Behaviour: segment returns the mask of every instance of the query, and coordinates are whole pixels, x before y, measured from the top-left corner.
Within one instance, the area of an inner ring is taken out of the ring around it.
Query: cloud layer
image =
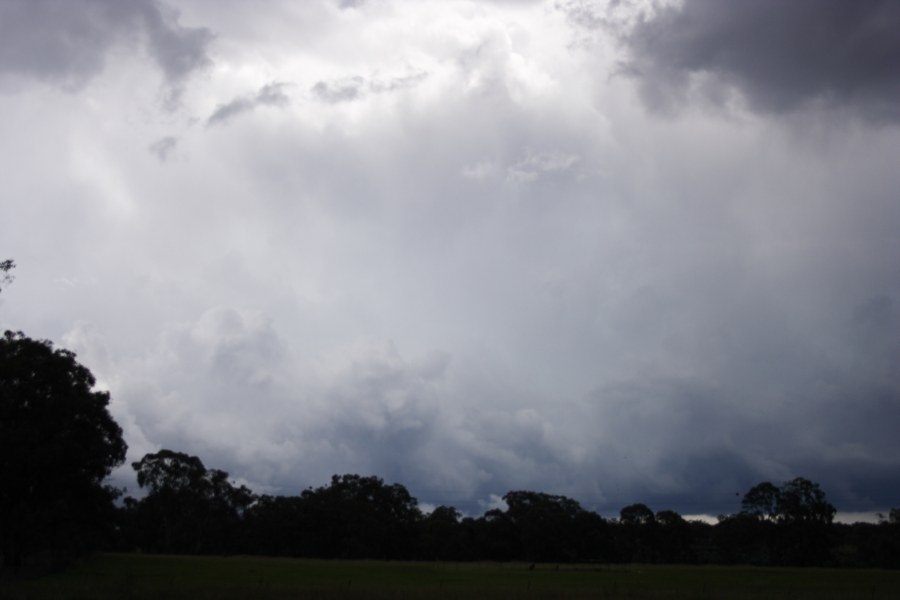
[[[883,26],[895,11],[890,3],[736,3],[730,6],[696,0],[642,14],[626,3],[558,2],[274,2],[262,13],[237,2],[81,2],[63,12],[38,2],[3,3],[0,69],[0,156],[4,162],[0,256],[17,259],[17,280],[0,294],[0,324],[70,347],[112,393],[114,414],[126,431],[132,459],[162,447],[186,451],[262,490],[293,494],[336,473],[374,474],[406,484],[420,500],[478,513],[512,488],[566,494],[607,515],[634,501],[691,514],[737,511],[740,493],[760,481],[804,476],[820,482],[838,508],[849,511],[885,510],[896,497],[900,452],[891,425],[900,419],[900,244],[894,78]]]
[[[169,88],[169,103],[175,102],[186,79],[194,72],[208,65],[209,61],[206,50],[213,35],[207,28],[182,27],[178,22],[178,12],[153,0],[128,0],[124,2],[112,2],[108,0],[79,0],[63,3],[47,0],[8,0],[0,7],[0,80],[7,85],[14,85],[21,79],[33,79],[70,90],[78,90],[103,71],[109,55],[121,47],[133,47],[136,39],[160,69]]]
[[[739,91],[754,109],[779,113],[819,107],[848,109],[875,121],[896,121],[900,116],[900,42],[894,32],[900,19],[900,6],[888,0],[865,0],[858,2],[807,0],[786,3],[775,0],[756,2],[719,2],[715,0],[688,0],[681,5],[667,5],[622,34],[632,54],[626,68],[639,77],[648,103],[658,106],[685,101],[685,94],[700,93],[726,103],[730,92]]]

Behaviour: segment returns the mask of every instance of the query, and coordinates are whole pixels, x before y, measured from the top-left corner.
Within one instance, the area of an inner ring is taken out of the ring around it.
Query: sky
[[[900,4],[889,0],[693,0],[658,2],[631,0],[330,0],[243,2],[236,0],[0,0],[0,259],[14,258],[16,279],[0,293],[0,325],[72,350],[111,394],[110,411],[123,428],[130,455],[112,480],[138,494],[129,463],[164,447],[193,454],[261,493],[292,494],[327,483],[332,474],[357,473],[404,484],[424,506],[448,504],[476,517],[519,488],[565,495],[606,516],[635,501],[688,515],[736,513],[743,493],[760,481],[780,483],[799,476],[818,482],[841,512],[870,514],[900,506],[900,71]]]

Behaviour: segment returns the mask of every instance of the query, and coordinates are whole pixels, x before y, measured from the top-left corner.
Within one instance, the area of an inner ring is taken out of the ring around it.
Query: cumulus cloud
[[[176,99],[186,78],[193,72],[209,64],[207,48],[213,36],[208,29],[183,27],[178,22],[178,14],[173,9],[152,0],[140,0],[122,3],[103,0],[77,0],[61,3],[50,0],[10,0],[0,4],[0,76],[32,78],[73,90],[78,89],[101,72],[111,51],[117,46],[132,44],[135,37],[142,40],[151,56],[162,71],[171,91],[170,99]]]
[[[799,136],[770,115],[806,111],[809,99],[791,105],[752,104],[757,113],[741,119],[710,118],[709,110],[684,110],[663,119],[640,104],[642,79],[607,76],[618,67],[605,26],[537,2],[445,3],[369,3],[364,18],[325,0],[249,11],[241,2],[180,4],[185,22],[217,30],[216,65],[184,91],[182,111],[162,111],[154,93],[160,64],[107,50],[127,41],[105,37],[78,70],[65,61],[30,67],[29,77],[70,85],[65,95],[45,86],[6,87],[0,101],[4,254],[18,263],[15,285],[2,289],[2,325],[72,347],[112,393],[114,417],[123,425],[134,458],[163,446],[186,451],[262,490],[291,494],[341,473],[373,474],[406,484],[420,500],[478,514],[511,488],[563,493],[609,515],[633,501],[692,514],[734,511],[741,492],[763,479],[813,478],[843,510],[885,510],[896,497],[898,381],[900,274],[897,242],[900,130],[847,123]],[[28,61],[2,54],[4,79]],[[41,39],[41,22],[28,12],[18,23]],[[733,75],[727,84],[747,93],[754,79]],[[589,46],[570,43],[575,29],[594,35]],[[629,12],[622,17],[639,31],[651,22]],[[290,101],[294,110],[267,110],[265,121],[247,116]]]
[[[683,3],[662,6],[622,35],[630,55],[625,68],[639,78],[647,103],[658,108],[685,102],[686,94],[699,93],[720,102],[727,101],[729,90],[737,90],[755,110],[782,113],[813,106],[848,109],[871,119],[896,121],[900,116],[900,41],[895,34],[900,17],[900,7],[889,0],[865,0],[857,2],[806,0],[785,3],[774,0],[755,2],[719,2],[715,0],[687,0]]]
[[[221,105],[207,118],[207,125],[210,126],[222,124],[244,113],[250,112],[258,107],[275,107],[279,108],[287,106],[291,99],[284,91],[288,84],[279,82],[272,82],[265,85],[254,95],[238,97],[227,103]]]

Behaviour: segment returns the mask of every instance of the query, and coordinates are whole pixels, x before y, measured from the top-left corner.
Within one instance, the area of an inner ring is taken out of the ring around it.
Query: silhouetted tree
[[[778,545],[778,524],[769,520],[762,520],[751,514],[741,512],[734,515],[720,515],[718,524],[714,527],[712,537],[715,548],[714,562],[726,564],[747,564],[762,565],[777,564],[781,562]]]
[[[576,518],[583,510],[577,501],[561,496],[529,491],[511,491],[502,497],[508,506],[506,514],[516,530],[520,549],[520,558],[530,561],[572,561],[578,556],[578,545],[577,538],[580,533],[577,529]]]
[[[652,510],[644,504],[637,503],[626,506],[620,510],[620,523],[628,525],[647,525],[655,523],[655,516]]]
[[[667,563],[692,563],[696,561],[692,546],[691,528],[682,516],[673,510],[664,510],[656,513],[655,518],[657,524],[655,542],[657,549],[658,560]]]
[[[829,555],[831,525],[836,511],[835,507],[826,500],[825,494],[818,484],[807,479],[799,477],[785,483],[781,488],[778,501],[778,518],[781,523],[779,545],[784,564],[803,565],[820,565],[828,563]]]
[[[118,493],[103,483],[113,468],[124,460],[126,448],[121,429],[108,412],[109,393],[94,389],[95,379],[88,369],[77,362],[72,352],[54,348],[50,342],[30,339],[23,334],[7,331],[0,340],[0,565],[15,568],[29,562],[59,562],[88,550],[98,543],[113,520],[113,501]],[[8,272],[12,261],[3,261],[0,271]]]
[[[207,469],[199,458],[179,452],[164,449],[156,453],[148,454],[132,465],[136,472],[139,486],[148,489],[148,495],[134,506],[134,517],[140,537],[136,542],[140,547],[165,552],[194,553],[226,553],[234,551],[238,543],[238,533],[243,513],[254,500],[252,492],[244,486],[236,486],[229,482],[227,472],[215,469]]]
[[[420,530],[420,557],[431,560],[463,560],[466,556],[463,543],[461,522],[462,516],[456,508],[444,506],[440,506],[436,508],[421,521]]]
[[[0,292],[2,288],[11,282],[14,278],[11,272],[15,267],[14,261],[10,259],[0,261]]]
[[[310,526],[310,518],[306,503],[300,496],[275,496],[265,495],[260,497],[248,509],[245,514],[245,551],[253,554],[273,556],[318,556],[308,546],[309,536],[307,530]]]
[[[422,517],[415,499],[402,484],[385,484],[381,478],[347,474],[333,476],[330,485],[304,491],[301,495],[307,520],[306,532],[308,550],[318,556],[338,558],[409,558],[414,556],[419,522]]]
[[[763,482],[756,485],[747,492],[742,499],[741,508],[741,512],[746,515],[761,519],[765,519],[773,521],[777,519],[779,514],[780,490],[775,485],[770,482]]]
[[[730,519],[727,529],[741,528],[742,547],[739,552],[747,562],[806,565],[824,564],[828,561],[830,541],[829,537],[830,529],[836,510],[826,499],[825,494],[818,484],[800,476],[777,487],[769,482],[762,482],[749,490],[742,500],[741,519]]]
[[[763,482],[754,486],[743,496],[741,513],[760,519],[765,519],[781,523],[810,522],[830,524],[837,510],[826,499],[825,494],[817,483],[801,477],[798,477],[785,483],[779,488],[769,482]]]
[[[609,523],[602,517],[593,511],[583,510],[576,514],[573,520],[573,526],[576,533],[575,540],[577,560],[582,561],[609,561],[613,558],[612,549],[612,542]]]
[[[632,562],[642,562],[649,563],[658,561],[658,549],[656,541],[657,533],[657,525],[654,513],[648,506],[642,503],[636,503],[621,508],[617,536],[617,552],[621,560]]]
[[[518,530],[512,518],[505,511],[495,508],[485,512],[483,516],[472,523],[472,544],[477,551],[476,558],[504,561],[522,559],[521,541]]]
[[[818,484],[801,477],[799,477],[785,483],[779,491],[777,502],[777,511],[778,519],[786,523],[805,522],[823,524],[831,524],[836,513],[835,507],[826,500],[825,494]]]

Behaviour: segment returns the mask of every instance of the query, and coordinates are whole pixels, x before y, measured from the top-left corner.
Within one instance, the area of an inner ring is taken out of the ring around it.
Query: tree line
[[[347,559],[400,559],[462,561],[702,563],[781,565],[856,566],[900,568],[900,510],[894,509],[878,524],[834,524],[835,509],[817,483],[798,477],[779,486],[763,481],[744,494],[740,512],[720,517],[716,525],[686,520],[673,510],[654,511],[640,502],[622,508],[617,519],[606,519],[564,496],[519,489],[503,496],[507,509],[492,508],[480,516],[468,516],[447,505],[425,514],[405,486],[373,476],[335,475],[328,484],[289,496],[258,494],[230,480],[227,472],[206,467],[200,458],[168,449],[148,454],[132,464],[144,497],[125,497],[105,482],[113,469],[124,462],[126,448],[121,429],[108,411],[109,393],[96,390],[94,376],[68,351],[8,330],[0,339],[0,573],[60,565],[96,549],[185,554],[240,554]],[[8,276],[12,263],[0,263],[0,274]]]
[[[832,521],[836,512],[817,483],[798,477],[779,486],[762,481],[744,495],[739,513],[721,516],[716,524],[686,520],[672,509],[655,512],[641,502],[621,508],[618,518],[606,519],[568,497],[532,491],[511,491],[503,496],[507,509],[492,508],[479,517],[465,516],[452,506],[439,506],[426,515],[404,485],[388,484],[376,476],[334,475],[327,485],[308,489],[295,496],[255,495],[247,488],[229,481],[224,471],[205,469],[199,458],[165,449],[132,464],[148,494],[141,500],[127,499],[118,514],[117,550],[161,553],[244,554],[317,558],[404,560],[647,563],[900,567],[900,510],[894,508],[881,524],[838,525]]]

